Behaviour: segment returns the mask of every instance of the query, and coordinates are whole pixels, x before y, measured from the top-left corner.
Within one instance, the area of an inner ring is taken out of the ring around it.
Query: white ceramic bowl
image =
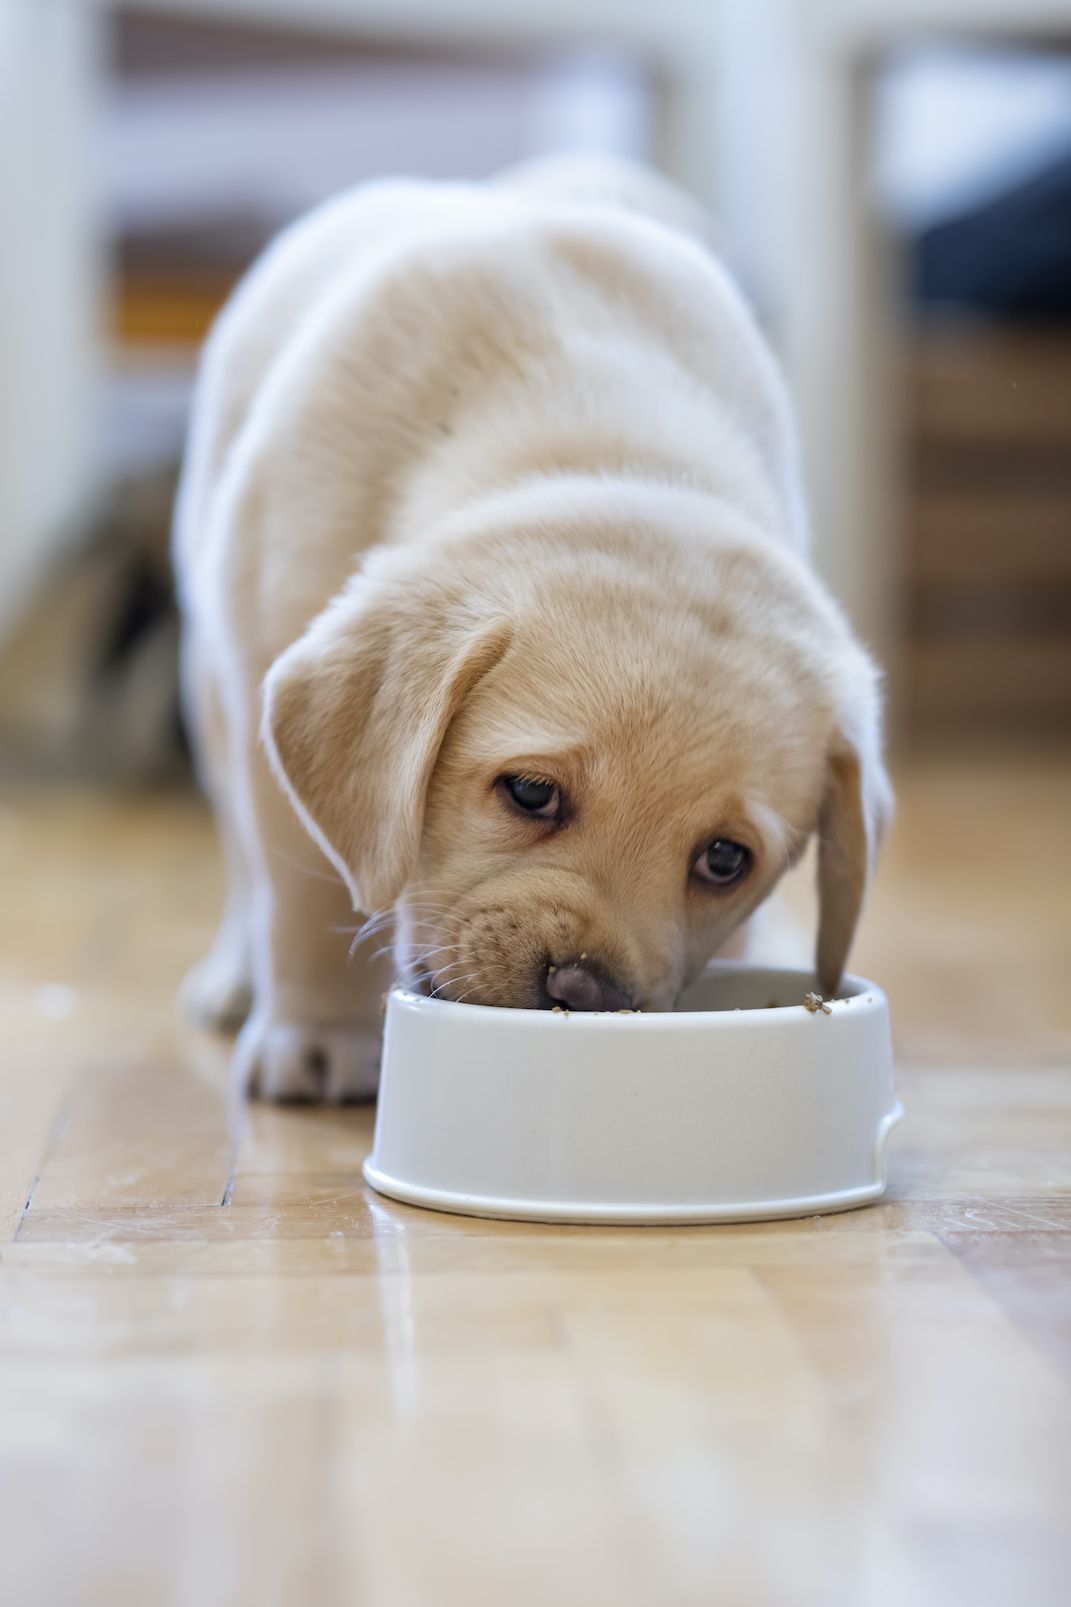
[[[885,1186],[884,1148],[888,1132],[901,1113],[894,1089],[887,998],[864,978],[847,977],[829,1013],[808,1011],[801,1001],[814,984],[809,973],[718,963],[685,994],[677,1012],[622,1015],[509,1010],[430,999],[397,988],[389,994],[374,1148],[364,1167],[365,1178],[376,1190],[412,1204],[474,1215],[567,1222],[682,1223],[787,1217],[848,1209],[880,1198]]]

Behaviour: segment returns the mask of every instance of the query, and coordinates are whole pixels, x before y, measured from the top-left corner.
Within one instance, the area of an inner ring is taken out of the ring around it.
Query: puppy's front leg
[[[339,878],[300,824],[258,747],[250,756],[251,812],[255,825],[257,874],[253,887],[254,1007],[235,1047],[239,1071],[250,1090],[269,1100],[322,1100],[333,1104],[370,1097],[377,1087],[381,1032],[380,1000],[390,981],[390,958],[374,961],[361,951],[350,957],[353,930],[359,919]]]

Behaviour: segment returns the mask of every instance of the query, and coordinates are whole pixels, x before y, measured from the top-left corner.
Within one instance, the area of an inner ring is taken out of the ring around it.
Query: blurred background
[[[478,178],[524,156],[571,148],[619,153],[658,165],[710,207],[723,251],[762,320],[794,391],[803,435],[816,563],[887,670],[891,742],[903,799],[900,841],[952,854],[965,813],[989,799],[974,867],[991,888],[1010,879],[985,859],[1004,818],[1058,811],[1052,787],[1071,735],[1071,4],[1066,0],[765,0],[636,0],[451,0],[0,0],[0,196],[5,224],[0,266],[0,780],[49,792],[89,783],[118,795],[190,785],[176,691],[176,627],[168,553],[169,517],[199,346],[227,292],[267,240],[297,214],[345,186],[386,173]],[[911,787],[957,754],[967,756],[935,828],[913,811]]]

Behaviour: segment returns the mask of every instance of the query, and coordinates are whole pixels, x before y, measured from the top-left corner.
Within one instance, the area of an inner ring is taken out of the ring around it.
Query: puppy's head
[[[763,543],[736,541],[690,549],[651,532],[617,531],[605,544],[550,541],[519,571],[515,554],[442,550],[422,569],[404,554],[362,573],[275,664],[266,683],[264,734],[273,763],[298,812],[366,913],[396,906],[399,962],[410,983],[443,996],[497,1005],[586,1009],[667,1008],[818,832],[821,915],[816,964],[824,988],[835,989],[847,957],[887,803],[874,672],[836,610],[803,567]]]

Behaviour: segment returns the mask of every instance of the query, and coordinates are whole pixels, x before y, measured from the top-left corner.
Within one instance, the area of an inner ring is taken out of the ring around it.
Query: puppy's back
[[[616,207],[639,214],[666,227],[692,237],[706,245],[713,244],[709,217],[687,193],[651,169],[626,160],[599,155],[569,155],[544,156],[503,169],[493,182],[516,193],[539,201],[582,206]]]

